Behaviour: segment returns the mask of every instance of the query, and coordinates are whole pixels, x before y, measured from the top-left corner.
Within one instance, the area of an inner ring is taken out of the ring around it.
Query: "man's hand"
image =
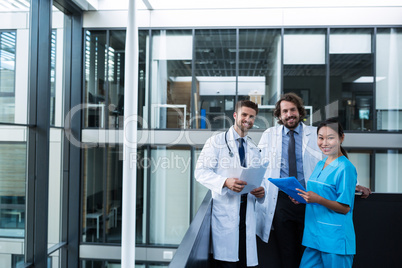
[[[366,198],[372,193],[370,189],[366,187],[359,185],[357,185],[355,190],[362,193],[361,198]]]
[[[240,180],[237,178],[227,178],[224,184],[224,187],[226,187],[231,190],[235,192],[241,192],[243,189],[246,184],[247,186],[247,182]]]
[[[297,205],[301,203],[290,196],[288,196],[291,201],[295,204]]]
[[[265,193],[265,191],[264,187],[261,186],[251,191],[250,194],[253,194],[256,198],[260,198],[264,197]]]

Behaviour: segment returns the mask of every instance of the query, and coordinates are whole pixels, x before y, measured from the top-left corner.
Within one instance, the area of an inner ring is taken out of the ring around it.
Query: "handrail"
[[[208,267],[210,247],[210,226],[212,202],[211,192],[208,191],[200,207],[184,237],[171,262],[170,263],[169,267],[173,268],[182,267],[189,267],[193,268],[198,267]]]

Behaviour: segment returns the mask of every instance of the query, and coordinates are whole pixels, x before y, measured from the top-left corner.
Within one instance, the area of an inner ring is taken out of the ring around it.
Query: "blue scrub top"
[[[312,191],[325,198],[331,200],[344,204],[349,205],[350,210],[346,215],[336,212],[316,203],[306,204],[305,225],[302,245],[324,252],[343,255],[356,254],[355,234],[352,215],[353,211],[355,193],[355,189],[357,181],[357,173],[355,167],[344,155],[331,162],[325,169],[323,169],[326,159],[319,162],[316,166],[307,184],[307,191]]]

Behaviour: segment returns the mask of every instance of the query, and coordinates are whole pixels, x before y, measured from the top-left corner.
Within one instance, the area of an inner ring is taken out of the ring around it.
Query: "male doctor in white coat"
[[[253,102],[244,100],[237,102],[233,116],[236,123],[226,132],[213,136],[207,140],[197,162],[195,173],[196,180],[211,190],[212,194],[212,214],[211,223],[213,254],[217,267],[253,267],[258,266],[258,262],[256,242],[255,200],[264,201],[265,189],[260,186],[249,193],[239,195],[247,182],[229,176],[232,170],[241,167],[259,166],[261,161],[260,150],[247,135],[248,130],[252,128],[258,111],[258,106]]]
[[[259,147],[262,151],[262,158],[268,160],[269,164],[264,178],[282,178],[290,176],[290,173],[294,173],[299,182],[305,187],[317,163],[322,160],[323,156],[317,144],[317,131],[316,127],[306,126],[302,121],[306,114],[301,98],[293,93],[288,93],[283,95],[276,104],[274,115],[278,120],[279,125],[274,127],[268,128],[263,134],[260,140]],[[281,266],[285,268],[299,267],[300,262],[304,249],[301,244],[304,226],[305,205],[293,200],[266,179],[264,179],[266,194],[264,202],[256,204],[257,226],[257,234],[264,242],[268,242],[272,225],[275,233]],[[289,154],[290,134],[294,137],[296,167],[296,171],[290,171],[289,164]],[[367,197],[371,192],[368,188],[361,186],[357,186],[356,190],[363,192],[362,198]]]

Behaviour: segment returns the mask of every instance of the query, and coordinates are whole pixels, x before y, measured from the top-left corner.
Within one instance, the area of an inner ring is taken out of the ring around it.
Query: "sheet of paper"
[[[300,192],[295,189],[297,188],[306,191],[305,189],[299,182],[295,177],[289,177],[285,178],[269,178],[268,180],[279,188],[284,192],[299,202],[302,203],[306,204],[306,202],[302,197],[297,194]]]
[[[264,179],[264,175],[268,165],[267,163],[257,167],[241,168],[241,172],[239,176],[237,177],[241,180],[246,181],[247,183],[241,192],[237,193],[232,191],[233,194],[239,195],[243,194],[248,193],[256,188],[260,187],[263,179]]]

